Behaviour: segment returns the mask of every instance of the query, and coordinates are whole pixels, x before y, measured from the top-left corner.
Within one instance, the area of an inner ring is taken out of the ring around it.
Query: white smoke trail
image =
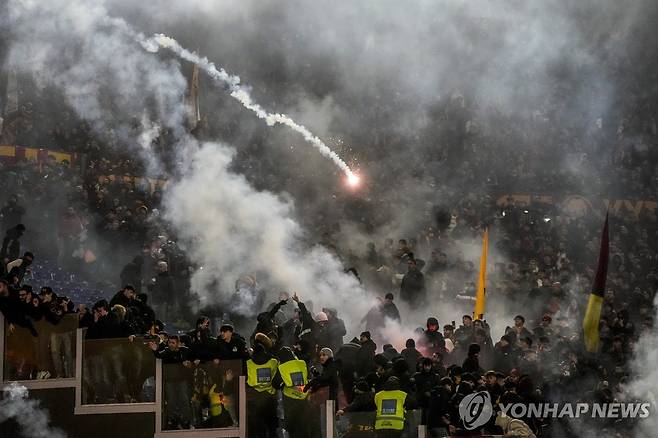
[[[228,74],[223,68],[218,68],[205,57],[200,56],[184,48],[173,38],[161,34],[157,34],[148,39],[137,38],[146,50],[154,53],[158,51],[160,47],[168,49],[181,58],[195,64],[216,81],[228,86],[232,97],[237,100],[246,108],[252,111],[260,118],[264,119],[269,127],[278,124],[282,124],[301,134],[305,140],[319,150],[322,155],[332,160],[347,176],[350,184],[358,183],[358,178],[344,161],[319,138],[311,133],[306,127],[297,123],[287,115],[278,113],[269,113],[258,104],[254,102],[250,94],[245,87],[240,85],[240,80],[238,76]]]
[[[15,382],[13,382],[3,388],[3,397],[0,401],[0,424],[9,419],[14,419],[19,425],[24,436],[31,438],[66,438],[66,434],[60,429],[49,427],[49,413],[41,408],[38,401],[28,398],[29,394],[27,388]]]
[[[172,178],[163,200],[164,215],[172,224],[179,242],[185,249],[193,265],[204,267],[191,274],[192,289],[205,303],[232,300],[235,280],[244,274],[253,275],[273,296],[278,290],[297,291],[302,300],[313,300],[317,310],[322,306],[338,307],[347,324],[360,320],[370,306],[368,295],[352,276],[344,274],[340,261],[323,248],[306,246],[306,233],[294,218],[294,205],[271,192],[254,190],[247,179],[230,170],[235,151],[226,145],[213,143],[201,144],[185,132],[186,109],[184,102],[186,84],[177,62],[165,61],[142,50],[145,38],[120,19],[110,17],[103,5],[103,0],[50,0],[46,3],[11,0],[9,21],[13,38],[9,59],[12,66],[22,72],[40,76],[42,82],[62,90],[67,101],[82,118],[102,127],[118,119],[126,128],[121,131],[126,137],[126,146],[136,149],[149,166],[160,164],[150,146],[159,128],[172,132],[174,148],[180,158],[179,178]],[[135,129],[134,117],[150,107],[155,99],[157,111],[151,111],[142,120],[141,130]],[[94,87],[81,94],[81,84],[106,84],[104,91]],[[80,51],[69,56],[70,47],[79,47]],[[254,300],[247,298],[242,304],[250,305]],[[353,333],[358,328],[354,325],[347,328]],[[253,315],[261,309],[251,308]],[[114,106],[107,105],[108,98]]]

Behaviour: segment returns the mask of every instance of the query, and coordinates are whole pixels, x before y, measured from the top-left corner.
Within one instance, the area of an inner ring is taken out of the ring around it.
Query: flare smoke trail
[[[3,388],[3,397],[0,401],[0,423],[12,418],[17,422],[24,436],[31,438],[66,438],[65,433],[58,429],[49,427],[49,413],[39,407],[39,402],[28,398],[29,393],[26,387],[14,382]]]
[[[238,76],[228,74],[223,68],[218,69],[207,57],[202,57],[184,48],[174,39],[162,34],[156,34],[151,39],[139,41],[146,50],[155,53],[160,47],[168,49],[181,58],[195,64],[216,81],[228,86],[232,97],[237,100],[246,108],[252,111],[260,118],[264,119],[269,127],[278,124],[282,124],[301,134],[307,142],[311,143],[320,153],[333,161],[346,175],[350,184],[358,183],[358,178],[344,161],[319,138],[311,133],[306,127],[297,123],[285,114],[275,113],[269,113],[258,104],[254,102],[248,91],[241,84]]]

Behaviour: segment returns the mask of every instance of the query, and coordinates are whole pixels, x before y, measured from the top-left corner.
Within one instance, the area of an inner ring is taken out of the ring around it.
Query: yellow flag
[[[473,319],[483,319],[485,311],[486,291],[486,271],[488,247],[488,227],[484,233],[481,258],[480,263],[480,268],[478,278],[475,307],[473,314]]]
[[[599,343],[600,337],[599,328],[606,285],[609,254],[609,222],[608,214],[606,214],[601,240],[597,272],[595,277],[593,286],[590,294],[586,311],[583,321],[584,339],[584,343],[587,351],[593,353],[599,351]]]

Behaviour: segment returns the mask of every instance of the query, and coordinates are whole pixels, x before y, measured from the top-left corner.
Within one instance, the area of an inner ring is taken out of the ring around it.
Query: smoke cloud
[[[12,418],[19,426],[23,436],[30,438],[66,438],[66,434],[59,429],[50,427],[49,421],[50,421],[48,412],[40,408],[38,400],[29,399],[29,394],[27,388],[15,382],[13,382],[3,388],[3,396],[0,400],[0,424]]]

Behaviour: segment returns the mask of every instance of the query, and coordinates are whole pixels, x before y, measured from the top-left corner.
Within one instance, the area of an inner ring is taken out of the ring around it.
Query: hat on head
[[[234,326],[232,322],[227,320],[223,321],[220,327],[220,332],[227,331],[235,332],[234,331]]]

